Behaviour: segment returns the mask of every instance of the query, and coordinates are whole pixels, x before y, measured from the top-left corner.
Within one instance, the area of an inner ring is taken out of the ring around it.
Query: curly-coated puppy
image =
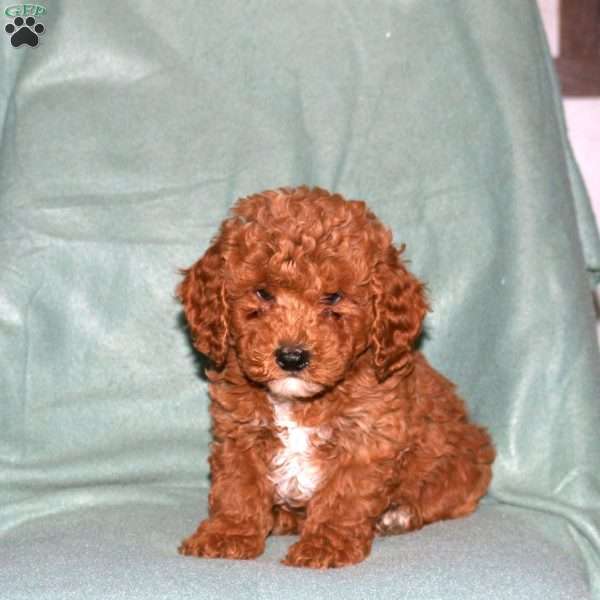
[[[268,534],[301,534],[283,561],[289,565],[323,568],[355,564],[368,556],[374,536],[412,531],[434,521],[471,514],[490,483],[494,450],[487,432],[468,421],[464,403],[456,394],[453,384],[433,369],[414,346],[428,308],[422,284],[407,271],[390,233],[361,201],[350,201],[321,189],[301,187],[264,192],[239,201],[202,258],[186,271],[178,290],[196,348],[208,357],[214,440],[210,458],[212,481],[209,499],[210,515],[180,547],[182,555],[248,559],[262,554]]]

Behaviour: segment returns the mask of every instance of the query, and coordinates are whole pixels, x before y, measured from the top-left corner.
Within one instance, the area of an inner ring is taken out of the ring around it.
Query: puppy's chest
[[[285,503],[294,506],[303,506],[308,502],[322,481],[324,475],[321,461],[319,457],[319,445],[326,441],[329,433],[325,428],[301,426],[295,419],[290,401],[271,401],[277,433],[281,446],[274,456],[270,464],[269,477],[275,487],[275,502],[279,504]]]

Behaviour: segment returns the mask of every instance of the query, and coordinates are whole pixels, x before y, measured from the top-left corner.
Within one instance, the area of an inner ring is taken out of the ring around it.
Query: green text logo
[[[13,5],[9,6],[5,9],[4,14],[8,17],[13,17],[22,16],[20,17],[31,16],[38,17],[46,14],[47,10],[45,6],[34,4],[20,4],[18,5]]]

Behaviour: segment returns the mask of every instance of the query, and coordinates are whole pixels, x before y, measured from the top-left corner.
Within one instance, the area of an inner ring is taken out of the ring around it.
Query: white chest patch
[[[303,505],[310,499],[321,480],[321,473],[314,459],[314,448],[311,439],[315,434],[316,428],[300,426],[294,419],[290,400],[275,400],[270,397],[275,419],[275,424],[279,431],[279,438],[283,446],[274,457],[271,463],[269,476],[275,487],[275,503],[287,503],[293,506]]]

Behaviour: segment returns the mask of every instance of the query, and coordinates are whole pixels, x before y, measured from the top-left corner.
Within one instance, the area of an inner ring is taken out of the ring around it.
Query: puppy
[[[350,201],[322,189],[301,187],[262,192],[239,201],[202,258],[186,271],[178,292],[196,348],[207,357],[213,436],[210,459],[212,482],[209,497],[209,516],[179,548],[183,555],[240,559],[250,559],[262,554],[268,534],[300,534],[299,540],[291,546],[284,561],[286,565],[321,568],[338,567],[360,562],[369,554],[374,536],[407,532],[437,520],[464,516],[474,511],[490,482],[494,450],[487,431],[469,422],[465,408],[452,383],[435,371],[414,347],[428,308],[423,285],[408,271],[388,231],[362,201]]]

